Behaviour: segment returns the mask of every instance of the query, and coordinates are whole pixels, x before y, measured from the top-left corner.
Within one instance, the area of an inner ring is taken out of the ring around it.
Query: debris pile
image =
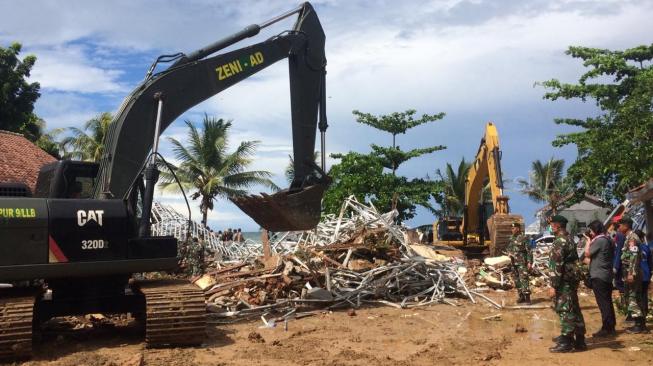
[[[394,223],[397,211],[381,214],[372,206],[362,205],[352,196],[344,202],[339,215],[328,217],[313,231],[278,235],[276,241],[270,242],[270,257],[253,257],[248,254],[236,261],[218,262],[201,277],[193,281],[204,290],[207,297],[207,308],[214,318],[238,319],[269,314],[274,311],[285,314],[277,321],[304,315],[303,311],[319,308],[356,308],[365,303],[377,303],[402,308],[422,306],[434,303],[455,303],[454,297],[463,297],[475,301],[463,279],[466,269],[462,259],[441,254],[435,248],[411,243],[405,228]]]
[[[483,264],[474,268],[473,272],[476,277],[475,285],[480,288],[487,287],[494,289],[508,290],[515,286],[510,275],[512,263],[509,257],[504,255],[504,256],[485,258]],[[548,285],[549,273],[548,267],[550,252],[553,244],[542,242],[533,250],[533,264],[530,273],[530,278],[531,286],[538,287],[543,287]]]
[[[484,258],[483,265],[475,269],[477,281],[475,283],[476,286],[482,288],[485,286],[495,289],[507,290],[514,286],[511,279],[510,275],[512,263],[510,257],[504,255],[504,256]]]

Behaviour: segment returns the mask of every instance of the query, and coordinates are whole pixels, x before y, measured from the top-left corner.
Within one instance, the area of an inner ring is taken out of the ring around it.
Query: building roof
[[[585,194],[584,198],[580,201],[587,201],[597,206],[604,208],[609,207],[610,205],[598,197],[589,194]],[[567,208],[571,206],[570,201],[575,195],[572,193],[567,195],[561,199],[559,205],[561,209]],[[547,212],[551,210],[551,206],[547,204],[547,205],[539,209],[538,212],[540,211]],[[575,203],[577,202],[572,202]]]
[[[628,192],[627,195],[628,199],[634,202],[640,202],[647,201],[653,199],[653,177],[646,182]]]
[[[43,165],[56,161],[56,159],[26,139],[23,135],[11,132],[0,130],[0,183],[24,183],[34,192],[39,171]]]

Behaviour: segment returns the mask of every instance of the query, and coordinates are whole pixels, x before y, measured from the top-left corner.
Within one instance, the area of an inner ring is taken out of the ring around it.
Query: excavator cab
[[[98,163],[78,161],[63,160],[48,164],[42,167],[39,173],[35,190],[34,197],[43,198],[72,198],[76,199],[89,198],[93,198],[93,190],[98,172],[99,167]]]

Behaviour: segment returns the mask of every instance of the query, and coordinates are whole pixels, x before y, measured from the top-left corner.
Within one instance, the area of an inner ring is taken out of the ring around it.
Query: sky
[[[527,223],[534,221],[534,212],[542,205],[519,193],[516,179],[528,177],[532,161],[562,158],[570,165],[576,158],[575,147],[553,148],[550,141],[571,128],[554,124],[554,117],[582,118],[598,114],[595,104],[576,101],[549,101],[542,98],[546,91],[535,83],[553,78],[574,83],[584,70],[581,62],[563,54],[569,45],[621,50],[652,42],[653,1],[603,0],[502,0],[362,1],[319,0],[313,2],[326,34],[328,116],[327,153],[354,151],[368,152],[370,143],[390,145],[392,137],[356,123],[351,113],[354,109],[379,115],[416,108],[418,114],[446,112],[445,118],[397,137],[402,150],[444,144],[448,149],[406,162],[397,172],[409,178],[431,176],[448,163],[457,164],[462,157],[473,159],[488,120],[497,124],[503,152],[502,165],[512,212],[522,214]],[[0,14],[7,14],[0,25],[0,45],[6,46],[15,41],[23,43],[23,53],[38,56],[30,79],[41,83],[41,96],[36,105],[36,113],[46,121],[48,129],[83,125],[85,121],[105,111],[115,112],[126,95],[140,82],[157,55],[192,51],[254,23],[260,23],[298,5],[295,1],[275,0],[241,2],[225,0],[155,1],[122,0],[109,2],[74,0],[64,1],[31,0],[27,1],[0,1]],[[278,186],[287,186],[283,173],[291,150],[290,110],[287,65],[283,60],[251,78],[190,109],[163,133],[161,149],[165,157],[175,160],[168,137],[186,141],[185,119],[200,124],[204,113],[233,121],[231,144],[234,148],[241,141],[260,140],[252,168],[271,171]],[[209,225],[216,230],[230,227],[257,230],[259,226],[226,200],[219,200],[209,215]],[[288,19],[233,47],[253,44],[292,27],[294,19]],[[184,213],[186,209],[181,196],[157,191],[156,198]],[[409,225],[428,224],[435,218],[422,208]],[[199,220],[198,202],[191,202],[193,217]]]

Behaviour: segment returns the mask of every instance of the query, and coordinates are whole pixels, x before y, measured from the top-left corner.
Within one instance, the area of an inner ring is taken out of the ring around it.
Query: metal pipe
[[[265,28],[290,16],[297,13],[301,12],[304,8],[304,3],[296,8],[288,11],[278,16],[272,18],[268,20],[261,23],[260,26],[261,29]]]
[[[326,138],[325,136],[325,132],[321,131],[320,133],[321,141],[321,155],[320,153],[321,159],[321,169],[326,172],[326,165],[325,161],[326,161],[325,157],[326,153],[325,154],[326,146],[325,148],[326,141],[325,143]]]
[[[304,9],[304,5],[303,5],[264,22],[260,25],[254,24],[247,26],[240,31],[219,40],[209,45],[192,52],[176,61],[172,67],[202,59],[207,56],[232,45],[244,39],[252,37],[258,34],[260,30],[286,18],[296,13],[300,12]]]
[[[157,115],[155,125],[155,130],[152,154],[151,161],[152,165],[156,163],[156,154],[158,153],[158,149],[160,133],[161,118],[162,114],[163,100],[161,93],[155,93],[155,99],[158,99]]]

